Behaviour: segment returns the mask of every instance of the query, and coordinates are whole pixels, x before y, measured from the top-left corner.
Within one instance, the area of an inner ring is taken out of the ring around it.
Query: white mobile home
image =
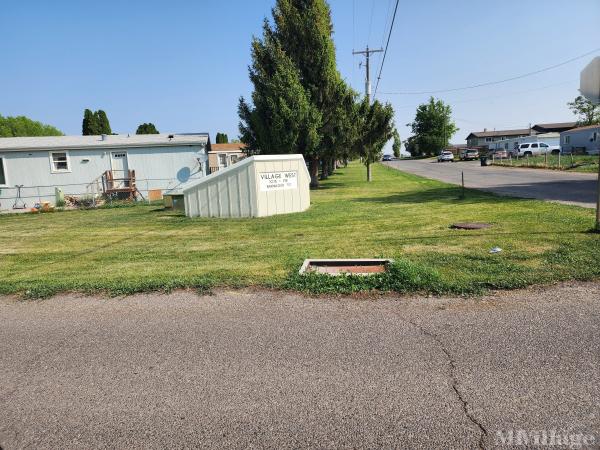
[[[560,138],[561,152],[566,154],[575,153],[584,153],[593,155],[597,155],[600,151],[600,125],[591,125],[577,128],[560,133]]]
[[[55,189],[59,188],[66,195],[80,196],[97,194],[108,189],[119,193],[134,189],[135,193],[145,197],[150,190],[171,190],[188,181],[206,176],[208,168],[207,148],[209,140],[208,133],[183,135],[130,135],[73,136],[0,138],[0,209],[11,209],[17,196],[17,186],[21,186],[19,194],[28,207],[43,201],[55,202]]]

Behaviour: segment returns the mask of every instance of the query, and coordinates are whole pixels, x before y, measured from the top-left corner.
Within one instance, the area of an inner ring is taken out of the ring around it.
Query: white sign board
[[[298,173],[295,171],[287,171],[283,172],[265,172],[259,173],[260,191],[265,192],[277,190],[297,189],[298,183]]]
[[[600,56],[594,58],[584,69],[581,73],[580,78],[580,93],[589,100],[595,103],[600,103]]]

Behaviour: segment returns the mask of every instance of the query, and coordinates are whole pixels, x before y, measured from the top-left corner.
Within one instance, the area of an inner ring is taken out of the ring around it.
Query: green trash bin
[[[488,157],[486,155],[482,155],[480,158],[481,167],[482,166],[487,166],[489,165],[488,161]]]

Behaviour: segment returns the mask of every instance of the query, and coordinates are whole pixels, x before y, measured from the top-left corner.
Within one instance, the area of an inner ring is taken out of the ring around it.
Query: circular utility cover
[[[488,228],[492,226],[491,224],[483,223],[471,222],[473,223],[466,222],[468,223],[458,223],[452,224],[450,228],[456,229],[471,230],[475,230]]]

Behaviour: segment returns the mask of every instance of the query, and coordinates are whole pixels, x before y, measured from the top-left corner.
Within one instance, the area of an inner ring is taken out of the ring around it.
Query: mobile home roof
[[[202,134],[191,135],[171,134],[136,135],[112,135],[100,136],[65,136],[0,138],[0,152],[17,151],[39,151],[61,149],[66,150],[96,148],[121,148],[144,147],[184,146],[197,145],[206,145],[208,141],[208,134]]]

